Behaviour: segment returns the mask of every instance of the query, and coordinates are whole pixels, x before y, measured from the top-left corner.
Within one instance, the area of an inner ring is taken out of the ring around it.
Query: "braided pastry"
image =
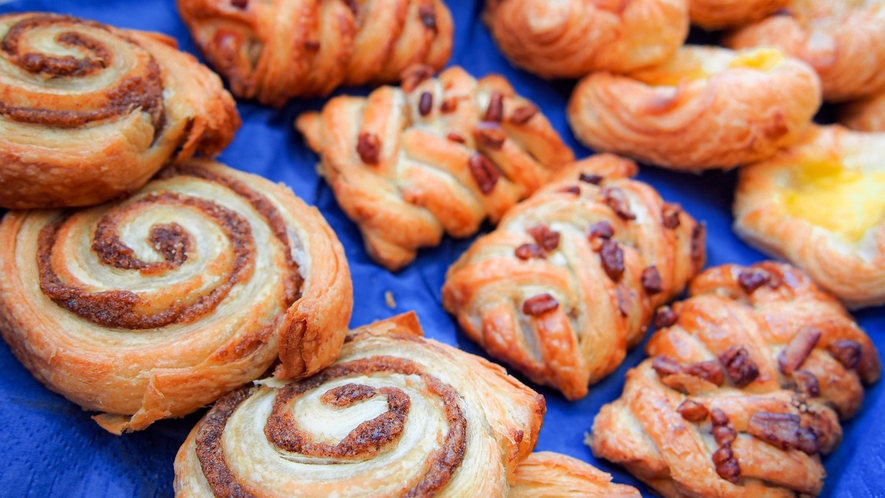
[[[565,0],[552,2],[548,0],[486,0],[486,8],[483,18],[498,46],[507,58],[515,65],[546,78],[578,78],[594,71],[603,70],[621,73],[662,63],[685,41],[689,28],[687,0]]]
[[[504,497],[515,466],[528,456],[534,446],[545,410],[544,398],[505,374],[503,369],[480,358],[423,337],[416,317],[412,312],[350,332],[337,362],[313,377],[289,383],[263,381],[222,398],[196,426],[179,451],[175,464],[175,490],[178,497],[229,496],[339,496],[463,496]]]
[[[799,60],[784,57],[774,49],[759,49],[736,52],[716,47],[684,46],[667,64],[622,76],[606,72],[592,73],[578,84],[568,105],[568,119],[578,139],[595,150],[620,153],[642,161],[677,170],[696,170],[714,168],[729,168],[771,157],[779,148],[797,141],[820,105],[820,84],[813,70]]]
[[[279,355],[278,377],[310,376],[333,361],[343,341],[352,306],[351,279],[341,245],[319,213],[294,197],[288,189],[213,162],[193,160],[161,171],[158,177],[130,198],[78,211],[10,211],[0,224],[0,331],[16,356],[38,380],[88,410],[105,412],[95,418],[108,431],[141,430],[160,418],[184,416],[265,373]]]
[[[885,134],[852,132],[840,126],[811,127],[800,142],[779,152],[771,159],[740,169],[734,205],[734,230],[744,240],[767,253],[784,259],[804,269],[817,283],[853,308],[878,305],[885,302],[885,165],[880,158],[885,157]]]
[[[507,498],[547,498],[552,497],[563,498],[567,497],[586,498],[640,498],[640,493],[633,487],[611,483],[611,475],[603,472],[582,461],[560,454],[549,452],[535,452],[517,466]]]
[[[503,77],[488,76],[477,81],[459,67],[450,68],[433,80],[429,67],[412,67],[402,88],[382,87],[365,98],[344,96],[331,99],[320,113],[306,113],[299,117],[295,126],[304,134],[310,147],[322,157],[321,170],[345,213],[360,226],[369,256],[385,267],[394,271],[412,262],[419,248],[437,245],[444,231],[457,238],[475,234],[484,218],[496,223],[507,209],[548,181],[552,172],[573,160],[573,154],[537,107],[516,94]]]
[[[855,130],[873,132],[885,132],[885,90],[875,95],[856,101],[850,102],[840,107],[839,114],[839,122],[849,128]]]
[[[751,393],[732,387],[720,387],[699,377],[684,372],[685,367],[664,356],[645,361],[627,373],[625,387],[621,398],[603,407],[595,419],[589,444],[595,455],[620,464],[663,496],[669,498],[696,496],[737,497],[792,497],[798,495],[817,495],[821,490],[825,473],[818,454],[830,453],[841,441],[842,431],[835,413],[826,405],[785,390]]]
[[[587,395],[588,384],[598,381],[621,364],[627,349],[639,343],[655,308],[679,294],[704,263],[704,228],[676,205],[665,203],[649,185],[628,179],[638,170],[633,162],[611,155],[598,155],[577,163],[559,174],[553,182],[509,211],[495,231],[477,240],[448,270],[442,293],[444,309],[455,315],[468,336],[482,345],[490,355],[499,358],[538,383],[556,387],[571,401]]]
[[[289,98],[327,95],[340,85],[376,84],[397,81],[402,71],[413,63],[424,63],[439,71],[450,57],[453,40],[453,24],[450,12],[441,0],[178,0],[179,11],[200,49],[212,66],[227,79],[233,93],[239,97],[256,99],[261,103],[281,107]]]
[[[817,72],[821,79],[824,99],[833,102],[840,102],[864,97],[885,90],[885,0],[844,1],[822,0],[792,0],[787,9],[778,14],[741,28],[723,37],[723,44],[733,48],[746,48],[756,46],[776,47],[785,53],[809,63]]]
[[[786,264],[765,262],[746,267],[726,265],[707,270],[693,280],[690,287],[691,298],[674,305],[672,309],[662,308],[655,320],[659,329],[647,345],[649,355],[664,355],[681,363],[705,363],[711,371],[717,371],[718,385],[723,383],[722,369],[734,385],[750,393],[770,392],[780,389],[791,389],[832,406],[846,420],[861,408],[864,396],[863,384],[875,382],[880,377],[881,367],[877,351],[873,343],[835,299],[821,290],[802,272]]]
[[[221,80],[191,56],[178,51],[174,40],[160,34],[118,29],[95,22],[55,14],[27,13],[0,15],[0,187],[0,208],[21,209],[95,205],[143,186],[166,162],[180,163],[195,154],[215,156],[231,141],[240,121],[231,96],[223,88]]]
[[[691,22],[708,30],[722,29],[728,27],[735,27],[759,20],[787,6],[791,0],[689,0],[689,10]]]

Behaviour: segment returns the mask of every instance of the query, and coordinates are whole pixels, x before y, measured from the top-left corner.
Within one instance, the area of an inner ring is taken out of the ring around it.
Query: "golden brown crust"
[[[352,305],[351,280],[341,245],[319,213],[293,196],[289,189],[209,161],[192,160],[163,170],[157,178],[128,199],[77,211],[11,211],[0,224],[0,330],[14,353],[39,381],[86,409],[104,412],[95,419],[109,431],[139,430],[162,418],[183,416],[265,373],[279,355],[278,376],[307,376],[332,363],[344,339]]]
[[[860,409],[864,396],[863,385],[877,381],[882,370],[876,347],[835,298],[818,288],[806,274],[784,263],[764,262],[750,266],[726,265],[707,270],[694,279],[690,286],[690,299],[675,304],[666,327],[656,332],[647,345],[649,356],[665,355],[684,365],[718,358],[725,375],[725,379],[751,393],[768,392],[783,388],[793,390],[809,398],[833,407],[846,420]],[[728,351],[736,348],[747,351],[740,360],[745,365],[742,379],[735,359],[728,363]]]
[[[601,471],[580,460],[561,454],[550,452],[534,452],[517,467],[512,480],[508,498],[580,497],[585,498],[628,497],[637,498],[641,496],[638,490],[630,486],[611,483],[611,475]]]
[[[19,209],[83,206],[96,204],[141,188],[165,163],[180,163],[195,154],[214,157],[231,141],[240,121],[231,96],[224,89],[219,78],[189,55],[178,51],[172,39],[160,34],[118,29],[91,21],[55,14],[27,13],[0,16],[0,159],[0,207]],[[74,51],[79,55],[57,55]]]
[[[842,432],[835,413],[826,405],[812,401],[803,401],[790,391],[780,390],[751,394],[732,387],[717,387],[709,382],[679,383],[680,377],[698,379],[689,375],[660,373],[653,366],[656,360],[648,359],[627,373],[626,385],[620,399],[603,407],[595,419],[589,444],[595,455],[623,465],[633,474],[667,498],[695,496],[744,497],[792,497],[798,494],[815,495],[820,492],[826,475],[817,453],[831,452],[841,439]]]
[[[291,98],[326,95],[339,86],[388,83],[398,80],[401,72],[411,64],[422,63],[441,70],[449,58],[453,41],[453,24],[450,12],[441,0],[283,0],[274,2],[217,0],[178,0],[178,7],[196,42],[211,65],[225,77],[235,95],[278,107]]]
[[[557,169],[573,160],[573,155],[537,107],[517,94],[501,76],[487,76],[477,81],[460,68],[449,68],[433,80],[430,67],[412,67],[401,88],[381,87],[365,98],[344,96],[331,99],[321,112],[300,115],[295,125],[322,160],[320,169],[345,213],[359,225],[369,255],[378,263],[394,271],[412,262],[419,248],[438,244],[444,232],[456,237],[466,237],[476,232],[484,218],[496,222],[510,206],[539,188]]]
[[[799,143],[780,152],[770,159],[750,166],[740,171],[734,207],[735,219],[734,230],[744,240],[770,254],[784,259],[802,268],[819,284],[852,308],[877,305],[885,302],[885,220],[882,202],[885,197],[885,175],[880,158],[885,154],[885,140],[880,133],[857,133],[838,126],[811,128]]]
[[[710,30],[741,26],[761,19],[787,6],[791,0],[689,0],[689,9],[691,22],[706,29]]]
[[[251,496],[506,496],[509,478],[534,447],[545,410],[544,398],[506,374],[500,366],[423,337],[414,313],[371,324],[350,333],[338,361],[315,376],[296,382],[263,381],[223,398],[195,427],[177,455],[175,466],[176,497],[220,496],[233,489]]]
[[[684,41],[688,33],[687,1],[681,0],[568,0],[552,2],[545,0],[487,0],[484,19],[501,51],[515,65],[546,78],[579,78],[593,71],[604,70],[620,73],[658,64],[666,60]]]
[[[578,139],[595,150],[624,154],[638,160],[677,170],[696,170],[712,168],[730,168],[769,157],[781,147],[796,142],[820,105],[820,88],[818,78],[806,64],[770,50],[736,52],[716,47],[684,46],[667,64],[621,76],[606,72],[592,73],[578,84],[568,105],[568,119]]]
[[[573,164],[532,197],[509,210],[497,230],[477,240],[449,269],[442,292],[445,310],[456,315],[464,331],[488,351],[538,383],[554,386],[572,401],[587,395],[588,387],[619,366],[629,348],[639,343],[655,308],[679,294],[704,263],[704,228],[676,205],[666,204],[649,185],[628,179],[637,170],[633,162],[604,153]]]
[[[848,128],[859,131],[876,132],[885,132],[885,91],[860,100],[849,102],[841,106],[839,110],[839,122]]]
[[[856,2],[835,2],[828,0],[793,0],[782,14],[769,17],[739,29],[723,38],[723,44],[733,48],[746,48],[756,46],[768,46],[775,47],[810,64],[820,76],[825,101],[840,102],[870,95],[885,89],[885,8],[885,4],[876,0],[867,0]]]

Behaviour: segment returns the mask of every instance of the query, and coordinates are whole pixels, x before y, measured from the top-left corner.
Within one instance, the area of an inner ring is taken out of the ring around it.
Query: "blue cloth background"
[[[173,457],[202,412],[181,419],[158,422],[145,431],[116,437],[99,428],[82,409],[42,386],[21,366],[4,343],[0,346],[0,440],[4,463],[0,467],[0,497],[61,497],[172,496]],[[415,264],[395,275],[373,264],[364,251],[358,229],[344,215],[314,169],[317,157],[306,148],[291,124],[300,112],[321,107],[323,99],[308,101],[294,101],[280,111],[245,102],[237,103],[244,122],[232,145],[219,158],[228,165],[289,184],[297,195],[320,209],[345,246],[355,284],[355,305],[351,325],[358,326],[409,310],[416,310],[428,336],[477,354],[484,354],[459,331],[453,319],[441,309],[440,292],[446,269],[471,241],[446,239],[439,247],[423,251]],[[573,82],[550,83],[511,67],[497,50],[479,19],[482,0],[447,0],[456,22],[456,42],[451,64],[460,64],[477,77],[493,72],[505,74],[521,94],[536,102],[581,157],[590,153],[573,139],[563,113]],[[844,440],[837,451],[823,459],[828,473],[824,496],[856,497],[885,496],[885,431],[885,401],[882,381],[868,390],[863,410],[844,426]],[[681,203],[690,213],[708,224],[708,266],[730,262],[749,263],[765,258],[732,235],[730,210],[735,180],[734,173],[679,174],[645,166],[639,177],[657,187],[665,199]],[[585,399],[571,403],[552,390],[535,387],[547,397],[548,414],[536,449],[559,451],[594,464],[614,475],[614,481],[636,485],[648,496],[648,490],[619,467],[594,458],[582,441],[600,407],[621,395],[626,370],[643,360],[642,346],[631,352],[618,370],[593,388]],[[123,27],[159,31],[175,37],[183,50],[196,54],[196,49],[176,11],[174,0],[104,0],[86,1],[18,0],[0,6],[0,13],[34,10],[67,13]],[[880,349],[885,352],[885,307],[856,312],[858,320]],[[384,291],[391,291],[397,303],[394,310],[385,304]],[[693,32],[692,41],[714,40],[711,35]]]

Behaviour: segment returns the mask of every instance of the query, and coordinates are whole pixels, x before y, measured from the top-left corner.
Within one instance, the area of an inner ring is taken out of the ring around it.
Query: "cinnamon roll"
[[[413,312],[364,327],[349,333],[337,362],[311,378],[286,383],[274,380],[261,381],[223,397],[195,427],[176,456],[174,485],[177,497],[230,496],[384,496],[507,496],[508,480],[518,463],[526,458],[534,447],[545,409],[544,399],[488,361],[425,338]]]
[[[161,34],[118,29],[92,21],[57,14],[25,13],[0,15],[0,131],[0,207],[15,209],[46,208],[94,205],[140,188],[167,162],[180,163],[195,154],[213,157],[231,141],[240,121],[231,96],[223,88],[220,79],[191,56],[178,51],[174,40]]]
[[[280,108],[289,98],[327,95],[338,86],[388,83],[397,81],[401,72],[411,64],[424,63],[439,71],[450,57],[453,40],[453,24],[450,12],[442,0],[282,0],[271,2],[252,0],[177,0],[179,11],[200,49],[211,65],[225,77],[235,95]]]
[[[143,429],[158,419],[182,416],[265,374],[279,356],[278,377],[301,377],[315,373],[333,361],[343,341],[352,306],[351,278],[341,245],[318,211],[305,205],[284,187],[209,161],[194,160],[162,170],[156,178],[129,198],[81,210],[10,211],[0,224],[0,331],[16,356],[40,382],[88,410],[103,412],[94,419],[111,432]]]

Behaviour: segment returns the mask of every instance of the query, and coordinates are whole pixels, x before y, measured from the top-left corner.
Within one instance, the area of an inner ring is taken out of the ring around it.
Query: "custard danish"
[[[45,208],[93,205],[140,188],[167,162],[180,163],[195,154],[213,157],[231,141],[240,121],[232,98],[223,88],[220,79],[191,56],[178,51],[174,40],[160,34],[118,29],[95,22],[57,14],[27,13],[0,15],[0,131],[0,207],[15,209]]]
[[[194,160],[169,168],[129,198],[82,210],[10,211],[0,224],[0,331],[16,356],[39,381],[86,409],[102,412],[95,420],[109,431],[140,430],[159,419],[182,416],[265,374],[279,356],[282,362],[275,371],[278,377],[301,377],[315,373],[333,361],[343,341],[352,306],[352,285],[341,245],[320,214],[293,196],[286,188],[212,162]]]

